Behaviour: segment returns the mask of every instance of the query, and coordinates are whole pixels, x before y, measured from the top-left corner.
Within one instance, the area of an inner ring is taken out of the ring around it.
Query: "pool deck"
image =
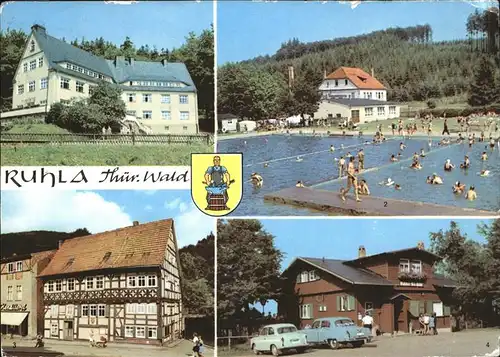
[[[345,202],[341,200],[339,193],[335,192],[305,187],[303,188],[291,187],[264,196],[265,201],[311,209],[324,212],[328,214],[335,214],[355,216],[362,216],[366,215],[377,216],[499,216],[496,212],[465,208],[432,204],[412,201],[407,201],[368,196],[360,196],[362,202],[356,202],[352,192],[347,194]]]

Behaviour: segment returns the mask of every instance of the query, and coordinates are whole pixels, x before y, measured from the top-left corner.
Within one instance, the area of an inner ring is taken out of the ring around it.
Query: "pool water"
[[[500,153],[497,147],[493,152],[485,148],[486,143],[477,143],[470,149],[467,144],[454,144],[442,147],[438,145],[438,139],[431,140],[431,147],[426,137],[412,138],[403,141],[407,148],[402,151],[398,162],[391,162],[390,157],[399,153],[399,145],[402,139],[390,139],[380,144],[365,144],[369,137],[328,137],[270,135],[254,137],[222,140],[218,142],[218,152],[243,152],[243,174],[245,179],[242,202],[232,215],[239,216],[321,215],[325,213],[295,207],[268,203],[263,200],[264,195],[293,186],[300,180],[307,186],[338,192],[341,186],[346,186],[346,179],[338,180],[338,167],[336,159],[349,152],[354,155],[362,148],[365,153],[365,172],[358,177],[366,179],[373,196],[495,211],[500,210]],[[452,193],[452,186],[456,181],[475,186],[478,197],[476,201],[469,201]],[[427,156],[421,160],[423,170],[410,169],[413,153],[419,153],[423,147]],[[254,189],[248,179],[253,171],[263,175],[264,183],[262,189]],[[444,185],[430,185],[425,182],[426,177],[435,173],[443,178]],[[377,184],[389,177],[404,188],[400,190]],[[470,157],[471,166],[467,171],[457,168],[467,153]],[[444,172],[443,166],[446,159],[450,159],[457,167],[453,172]],[[483,151],[488,151],[489,158],[485,163],[479,159]],[[484,169],[491,171],[488,177],[482,177],[477,174]],[[336,151],[330,152],[330,145],[334,145]]]

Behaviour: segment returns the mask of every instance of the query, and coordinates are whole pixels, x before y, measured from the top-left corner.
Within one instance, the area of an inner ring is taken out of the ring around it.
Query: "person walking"
[[[374,320],[373,319],[369,314],[368,312],[365,312],[365,314],[362,319],[363,327],[369,329],[370,331],[370,333],[372,333],[373,325]]]
[[[445,118],[444,121],[444,126],[442,134],[443,136],[446,132],[447,135],[451,135],[450,134],[448,127],[447,118]]]

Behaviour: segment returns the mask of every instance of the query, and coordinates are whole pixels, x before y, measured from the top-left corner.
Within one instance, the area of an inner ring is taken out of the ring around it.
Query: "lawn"
[[[52,124],[45,124],[40,123],[36,124],[14,124],[10,129],[5,131],[7,133],[12,133],[14,134],[23,133],[50,134],[69,134],[70,132],[64,129]]]
[[[112,145],[108,146],[100,145],[66,145],[62,146],[42,145],[2,145],[1,150],[1,166],[8,166],[129,166],[138,166],[142,165],[151,166],[157,165],[166,166],[190,166],[191,153],[210,153],[214,151],[213,145],[196,143],[188,145]]]

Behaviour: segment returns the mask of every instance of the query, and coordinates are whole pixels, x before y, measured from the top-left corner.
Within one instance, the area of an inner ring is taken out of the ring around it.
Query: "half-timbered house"
[[[381,253],[368,256],[364,247],[359,247],[358,258],[351,260],[344,260],[302,257],[295,259],[283,273],[287,282],[283,297],[279,303],[279,312],[291,321],[302,327],[313,324],[314,319],[324,317],[343,316],[351,318],[361,324],[361,317],[366,312],[371,314],[381,333],[411,332],[421,328],[418,319],[420,314],[437,314],[437,329],[451,329],[450,306],[453,302],[451,293],[455,286],[454,282],[434,272],[433,266],[442,259],[425,249],[422,242],[417,247]]]
[[[64,241],[47,267],[39,276],[44,286],[43,299],[45,311],[44,316],[44,334],[46,338],[72,340],[97,339],[104,335],[108,341],[153,344],[159,344],[181,338],[184,327],[181,299],[179,256],[173,220],[169,219],[143,224],[136,222],[132,226]]]

